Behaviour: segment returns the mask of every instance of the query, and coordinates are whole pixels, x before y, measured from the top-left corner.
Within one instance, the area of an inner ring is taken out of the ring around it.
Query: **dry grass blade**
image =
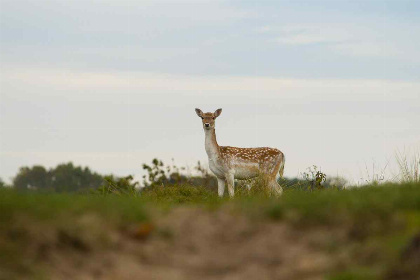
[[[403,182],[420,182],[420,175],[419,171],[420,167],[420,154],[418,153],[414,153],[411,157],[411,158],[407,156],[407,155],[404,150],[404,152],[397,151],[396,154],[396,159],[399,169],[399,173],[400,181]]]

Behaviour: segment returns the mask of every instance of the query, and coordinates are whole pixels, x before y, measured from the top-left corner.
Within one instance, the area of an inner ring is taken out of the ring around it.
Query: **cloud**
[[[278,28],[276,33],[280,34],[273,40],[280,44],[291,45],[304,45],[322,43],[334,43],[343,41],[348,40],[348,36],[341,31],[341,30],[328,27],[328,28],[321,26],[304,26],[299,25],[295,26],[287,26]],[[267,29],[265,30],[273,32],[274,29]]]
[[[77,68],[92,71],[116,71],[121,70],[196,75],[216,75],[239,76],[261,75],[300,78],[383,78],[382,66],[387,62],[394,64],[385,73],[388,79],[418,79],[416,65],[406,65],[410,58],[419,63],[419,40],[415,38],[417,24],[396,22],[388,18],[381,21],[369,18],[365,14],[351,15],[342,10],[334,10],[338,4],[332,4],[332,9],[322,9],[322,5],[306,3],[310,8],[303,9],[288,2],[254,4],[224,1],[105,1],[70,1],[60,2],[48,0],[36,1],[25,0],[19,1],[4,0],[0,9],[1,25],[1,55],[2,67],[17,66]],[[377,59],[373,64],[371,58]],[[387,48],[383,49],[384,41]],[[355,61],[355,56],[361,60]]]
[[[302,79],[278,77],[250,76],[195,76],[180,74],[128,71],[86,71],[74,69],[56,68],[18,68],[10,68],[2,73],[0,80],[4,87],[14,87],[23,84],[30,86],[37,86],[55,89],[61,88],[78,89],[102,89],[113,90],[118,89],[155,90],[200,91],[212,91],[216,93],[220,91],[241,91],[256,90],[264,92],[285,91],[284,94],[289,94],[286,90],[301,90],[309,95],[313,94],[306,89],[320,90],[325,89],[329,91],[332,89],[343,88],[368,91],[374,89],[378,91],[401,88],[418,88],[420,82],[394,81],[375,79]],[[3,94],[8,95],[7,90]]]
[[[319,43],[323,43],[334,42],[329,39],[322,36],[313,34],[297,34],[299,35],[295,35],[286,37],[281,37],[276,39],[276,42],[283,44],[290,45],[305,45]]]
[[[355,56],[378,57],[397,57],[403,55],[403,52],[394,47],[386,43],[388,42],[345,42],[347,43],[335,44],[329,47],[339,53],[347,55]]]
[[[280,45],[291,47],[310,47],[315,45],[321,46],[328,51],[330,56],[335,55],[364,58],[379,58],[390,61],[401,61],[415,63],[420,63],[420,56],[416,50],[416,46],[420,43],[418,40],[412,40],[406,25],[401,23],[395,23],[395,26],[387,27],[379,25],[371,22],[369,27],[362,27],[346,23],[330,24],[320,24],[304,25],[300,24],[281,26],[264,26],[256,29],[257,33],[264,34],[270,36],[269,41],[275,42]],[[392,38],[393,36],[402,38],[398,40]],[[417,29],[414,25],[410,29]]]

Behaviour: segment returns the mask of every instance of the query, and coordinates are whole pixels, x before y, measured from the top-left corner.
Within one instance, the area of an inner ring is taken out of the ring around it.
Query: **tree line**
[[[150,164],[144,164],[141,166],[145,173],[142,182],[136,182],[132,176],[120,177],[111,174],[105,175],[100,174],[89,169],[88,167],[76,166],[71,162],[60,164],[53,168],[48,169],[40,165],[35,165],[31,167],[21,167],[9,186],[0,178],[0,187],[9,187],[19,190],[29,190],[53,192],[90,192],[94,191],[102,193],[116,193],[135,192],[142,187],[148,188],[159,187],[166,187],[176,185],[185,185],[205,187],[216,191],[217,187],[217,181],[199,161],[190,171],[183,167],[179,167],[174,164],[164,164],[160,159],[153,159]],[[305,190],[313,190],[325,188],[343,188],[346,183],[344,179],[336,177],[327,178],[325,174],[314,168],[308,168],[308,171],[302,174],[302,178],[285,178],[279,179],[279,183],[285,188],[297,188]]]
[[[124,191],[145,187],[166,186],[184,184],[214,188],[218,185],[216,181],[199,162],[194,168],[194,175],[186,174],[186,168],[179,168],[174,164],[166,165],[160,160],[154,158],[150,164],[143,164],[142,169],[146,172],[141,183],[134,180],[133,176],[119,177],[111,174],[105,175],[100,174],[89,169],[88,167],[76,166],[71,162],[60,164],[53,168],[48,169],[40,165],[35,165],[31,167],[21,167],[15,177],[13,177],[11,185],[7,185],[0,177],[0,187],[10,187],[19,190],[30,190],[56,192],[83,192],[96,190],[109,192],[116,189]]]

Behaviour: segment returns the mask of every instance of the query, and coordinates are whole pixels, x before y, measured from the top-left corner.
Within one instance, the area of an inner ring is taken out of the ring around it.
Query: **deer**
[[[285,156],[281,151],[275,148],[264,147],[250,148],[245,148],[225,146],[219,146],[216,138],[215,127],[215,120],[221,115],[222,109],[218,109],[213,113],[210,112],[204,113],[196,107],[195,112],[202,120],[202,124],[205,134],[205,149],[208,157],[209,167],[213,174],[216,176],[218,184],[218,196],[223,197],[225,190],[225,185],[227,184],[229,196],[232,198],[234,195],[234,179],[245,180],[255,178],[262,175],[268,187],[276,195],[280,196],[283,191],[282,187],[278,184],[277,179],[283,176],[285,161]]]

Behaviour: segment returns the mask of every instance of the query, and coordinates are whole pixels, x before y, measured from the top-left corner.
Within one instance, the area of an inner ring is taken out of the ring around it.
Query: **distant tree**
[[[2,178],[0,178],[0,188],[4,188],[7,187],[6,183],[4,182]]]
[[[83,168],[79,166],[78,167],[74,166],[71,162],[59,165],[55,168],[49,171],[49,188],[54,190],[58,192],[75,192],[87,189],[95,189],[102,185],[105,179],[100,175],[96,173],[91,172],[88,167]]]
[[[48,171],[42,166],[36,165],[31,168],[27,167],[21,167],[18,173],[13,181],[13,186],[17,189],[23,190],[32,189],[48,189]]]
[[[71,163],[61,164],[47,171],[44,167],[40,166],[26,167],[21,167],[13,182],[13,186],[17,189],[24,190],[29,189],[44,190],[62,192],[76,192],[89,189],[95,189],[101,186],[105,179],[100,175],[89,170],[89,168],[76,167]]]

